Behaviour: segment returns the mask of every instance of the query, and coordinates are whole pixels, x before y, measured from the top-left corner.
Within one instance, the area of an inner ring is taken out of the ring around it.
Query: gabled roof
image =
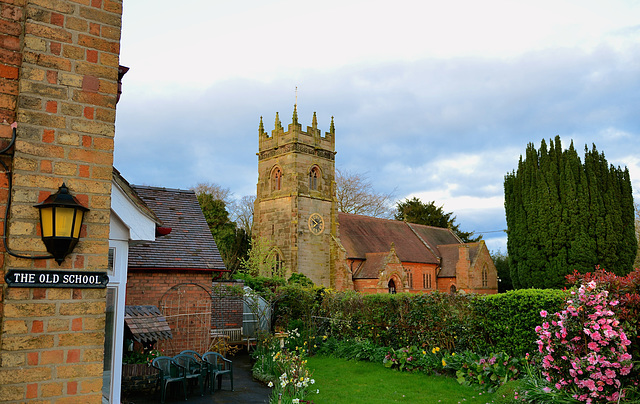
[[[115,167],[113,167],[113,182],[119,186],[123,192],[131,201],[144,215],[148,217],[152,220],[158,225],[162,225],[161,221],[155,213],[150,209],[133,189],[131,184],[127,181]]]
[[[366,260],[362,263],[357,272],[353,274],[353,279],[375,279],[379,278],[381,269],[384,267],[384,262],[390,252],[382,253],[366,253]]]
[[[171,269],[194,270],[225,270],[224,264],[194,192],[195,191],[131,185],[133,189],[142,200],[157,216],[162,222],[164,226],[172,229],[169,234],[158,238],[153,242],[149,242],[129,247],[129,268],[142,269]]]
[[[459,259],[459,248],[462,244],[468,248],[469,261],[472,266],[480,250],[482,243],[480,242],[474,242],[476,243],[456,244],[442,245],[438,246],[438,249],[442,255],[441,271],[439,272],[438,277],[456,277],[456,265]]]
[[[344,213],[340,212],[338,216],[339,226],[339,239],[346,251],[348,259],[366,259],[369,253],[389,252],[392,243],[394,243],[397,256],[403,262],[438,264],[440,261],[437,246],[441,244],[459,244],[460,240],[448,229],[414,224],[393,220]]]
[[[110,205],[111,211],[109,235],[110,239],[117,240],[123,240],[130,242],[151,241],[155,240],[157,230],[162,223],[155,213],[145,204],[115,167],[112,170],[112,184],[111,201]]]

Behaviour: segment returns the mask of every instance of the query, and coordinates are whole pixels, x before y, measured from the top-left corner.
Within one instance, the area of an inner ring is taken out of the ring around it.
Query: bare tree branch
[[[253,223],[254,207],[254,203],[256,199],[256,195],[246,195],[241,198],[236,204],[236,211],[234,214],[236,221],[238,227],[243,229],[250,237]]]
[[[365,174],[354,173],[347,171],[343,171],[336,169],[336,194],[338,211],[383,218],[392,218],[393,214],[393,210],[390,206],[394,197],[393,192],[386,194],[376,192]]]
[[[229,188],[224,188],[214,183],[198,183],[195,187],[189,188],[195,192],[197,196],[204,194],[208,194],[212,195],[214,200],[220,200],[224,202],[227,207],[234,204],[233,194]]]

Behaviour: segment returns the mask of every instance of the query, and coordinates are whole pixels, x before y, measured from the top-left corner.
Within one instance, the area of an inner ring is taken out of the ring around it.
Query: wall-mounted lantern
[[[49,253],[52,254],[56,262],[61,265],[67,255],[71,253],[78,242],[84,215],[89,209],[81,205],[77,199],[69,193],[69,190],[63,182],[57,192],[51,195],[41,203],[33,206],[39,209],[40,213],[40,221],[43,241]]]

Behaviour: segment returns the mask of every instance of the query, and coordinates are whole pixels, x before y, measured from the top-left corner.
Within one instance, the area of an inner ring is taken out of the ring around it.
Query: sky
[[[539,148],[541,141],[559,137],[566,148],[572,141],[582,157],[585,144],[604,153],[610,164],[629,168],[636,202],[640,202],[640,22],[640,0],[545,0],[529,1],[471,0],[429,1],[326,0],[321,2],[293,1],[130,0],[124,2],[120,64],[129,67],[116,115],[115,166],[132,184],[187,189],[201,183],[214,183],[231,191],[236,198],[255,194],[257,179],[258,124],[262,116],[267,132],[273,129],[277,111],[284,126],[291,122],[294,103],[304,130],[316,111],[320,130],[327,131],[334,116],[336,136],[336,169],[364,175],[379,193],[393,193],[396,201],[416,197],[454,213],[461,230],[481,233],[491,251],[506,251],[503,177],[514,170],[529,142]]]

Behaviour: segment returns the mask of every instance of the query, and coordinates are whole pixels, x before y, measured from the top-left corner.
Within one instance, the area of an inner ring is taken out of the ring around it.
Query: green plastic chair
[[[223,357],[222,355],[216,352],[208,352],[202,355],[204,361],[209,365],[209,374],[210,388],[212,393],[215,392],[215,381],[218,380],[218,390],[221,390],[222,380],[222,376],[228,376],[231,384],[231,391],[234,391],[233,382],[233,372],[232,361]]]
[[[208,364],[204,361],[202,357],[197,351],[191,350],[184,350],[179,354],[188,354],[194,357],[200,365],[201,370],[200,370],[204,377],[205,380],[208,384],[209,376],[208,372],[209,368]]]
[[[164,356],[156,357],[152,362],[152,366],[159,370],[156,388],[160,387],[161,391],[161,403],[165,402],[167,386],[172,383],[180,382],[183,388],[185,399],[187,401],[187,380],[185,376],[186,371],[170,357]]]
[[[200,392],[201,396],[204,395],[204,386],[206,378],[206,372],[203,372],[202,365],[193,355],[185,353],[181,353],[173,357],[173,360],[180,366],[186,370],[184,375],[188,383],[189,380],[195,380],[197,384],[200,388]]]
[[[181,354],[189,354],[195,357],[198,361],[203,362],[202,356],[196,351],[192,350],[184,350],[179,353]]]

